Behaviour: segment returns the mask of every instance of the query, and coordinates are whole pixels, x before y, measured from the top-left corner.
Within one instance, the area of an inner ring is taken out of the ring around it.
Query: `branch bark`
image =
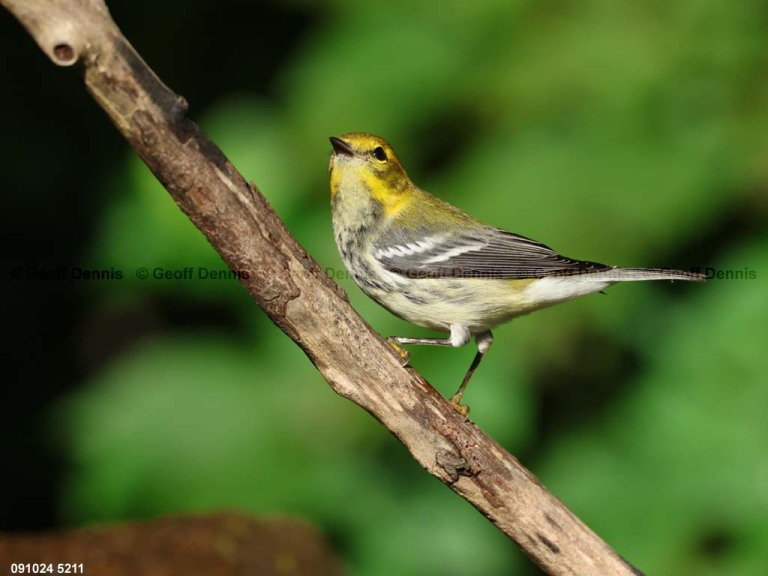
[[[55,64],[62,66],[82,65],[86,88],[184,211],[233,270],[250,272],[243,284],[260,307],[308,356],[335,392],[364,408],[392,432],[424,468],[469,502],[513,540],[549,575],[621,576],[642,574],[619,556],[537,481],[518,461],[472,423],[463,419],[417,372],[401,366],[399,355],[352,310],[342,290],[332,282],[294,239],[255,186],[246,182],[214,143],[186,115],[187,103],[164,85],[130,45],[111,18],[103,0],[0,0],[1,4],[13,13]]]

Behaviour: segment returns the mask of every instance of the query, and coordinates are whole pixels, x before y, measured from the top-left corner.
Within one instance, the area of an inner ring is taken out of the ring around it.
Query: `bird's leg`
[[[425,345],[448,346],[452,345],[450,338],[443,339],[439,338],[419,338],[397,337],[388,337],[387,340],[401,357],[403,362],[402,365],[407,366],[410,360],[410,353],[401,347],[401,345]]]
[[[400,346],[403,345],[424,345],[447,346],[460,347],[468,343],[470,339],[470,332],[466,327],[458,325],[452,325],[450,328],[450,337],[445,339],[441,338],[419,338],[397,337],[388,337],[387,340],[396,350],[403,360],[403,366],[407,365],[410,358],[410,354]]]
[[[465,376],[457,392],[451,397],[450,401],[452,405],[458,412],[467,417],[469,413],[469,406],[461,404],[462,396],[470,380],[484,355],[490,348],[493,342],[493,336],[490,330],[476,335],[477,352],[468,371]]]
[[[400,345],[427,345],[461,347],[469,342],[471,335],[466,327],[452,324],[450,337],[445,339],[437,338],[422,338],[390,337],[386,339],[392,345],[404,360],[404,366],[408,364],[410,354],[405,350]],[[469,412],[469,407],[460,403],[463,392],[486,351],[490,348],[493,338],[489,330],[476,336],[478,351],[472,363],[457,392],[451,397],[450,402],[454,409],[466,417]]]

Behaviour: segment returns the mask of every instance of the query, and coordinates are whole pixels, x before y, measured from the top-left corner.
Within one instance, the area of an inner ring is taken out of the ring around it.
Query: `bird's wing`
[[[383,236],[374,245],[374,257],[389,271],[413,278],[437,278],[441,277],[511,279],[537,278],[559,275],[574,275],[611,269],[612,267],[593,262],[574,260],[560,255],[545,245],[522,236],[494,228],[485,228],[477,230],[464,230],[459,233],[438,232],[419,234],[406,238],[402,236]]]

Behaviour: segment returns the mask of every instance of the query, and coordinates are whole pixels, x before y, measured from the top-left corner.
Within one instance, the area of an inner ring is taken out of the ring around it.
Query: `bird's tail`
[[[629,281],[643,281],[656,280],[706,281],[706,276],[700,273],[658,268],[626,268],[616,267],[611,269],[590,274],[590,276],[612,282]]]

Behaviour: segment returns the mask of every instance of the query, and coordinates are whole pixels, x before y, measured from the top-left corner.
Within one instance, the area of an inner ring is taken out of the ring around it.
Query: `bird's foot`
[[[385,340],[393,347],[400,357],[402,366],[404,367],[408,365],[410,361],[410,353],[399,345],[395,337],[389,337]]]
[[[450,402],[451,406],[467,420],[471,408],[467,405],[461,403],[461,394],[456,394],[450,398]]]

